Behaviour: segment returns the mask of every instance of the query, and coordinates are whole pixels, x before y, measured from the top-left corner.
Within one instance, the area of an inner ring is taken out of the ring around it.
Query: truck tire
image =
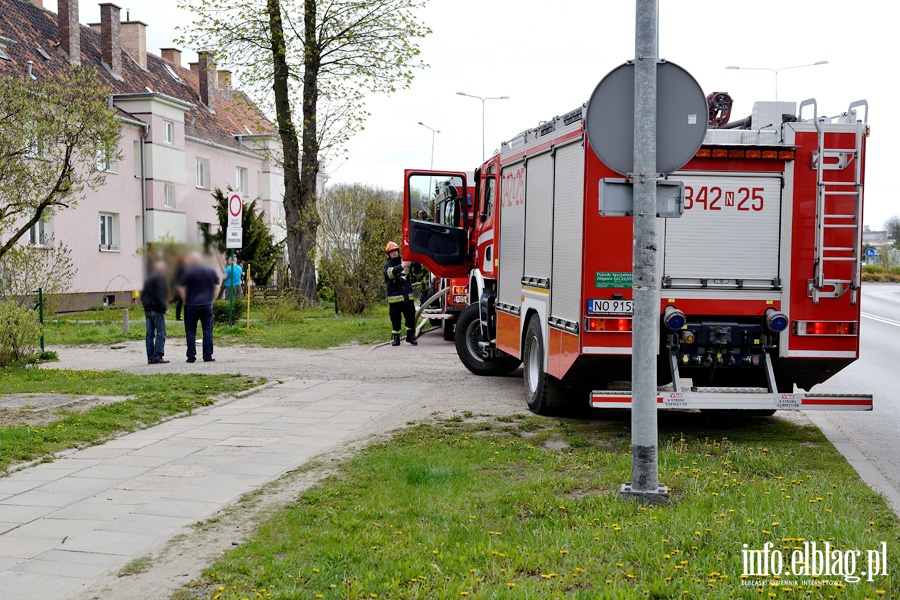
[[[443,319],[441,323],[442,336],[445,341],[455,341],[455,327],[457,318],[453,317],[455,318]]]
[[[544,371],[544,363],[545,349],[540,318],[536,315],[532,315],[527,324],[522,351],[526,402],[530,411],[541,416],[552,413],[550,400],[552,383],[551,376]]]
[[[516,369],[520,363],[518,359],[496,349],[491,349],[491,354],[487,355],[478,343],[482,340],[478,304],[471,304],[460,314],[456,326],[455,344],[459,358],[466,368],[476,375],[489,376],[507,375]]]

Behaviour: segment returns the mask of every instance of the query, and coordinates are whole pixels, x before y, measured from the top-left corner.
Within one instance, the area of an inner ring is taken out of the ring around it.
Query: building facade
[[[179,49],[165,48],[157,56],[146,49],[147,24],[139,21],[121,21],[118,5],[101,3],[101,24],[80,24],[78,0],[58,0],[58,14],[45,9],[41,0],[0,0],[0,74],[45,76],[70,64],[91,65],[110,89],[110,99],[122,124],[119,159],[113,162],[98,157],[98,168],[106,170],[105,184],[96,192],[91,192],[74,208],[60,211],[21,240],[38,246],[52,239],[69,247],[77,270],[67,304],[71,308],[127,304],[142,285],[144,243],[168,241],[192,245],[202,242],[200,228],[204,223],[218,227],[212,194],[215,187],[239,191],[246,202],[256,199],[280,241],[283,237],[283,175],[278,162],[280,142],[273,125],[245,94],[232,88],[230,72],[217,69],[212,53],[200,51],[198,62],[183,66]],[[324,177],[319,184],[322,194]]]

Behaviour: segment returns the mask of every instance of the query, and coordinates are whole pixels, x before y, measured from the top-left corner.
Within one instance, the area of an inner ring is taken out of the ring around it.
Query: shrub
[[[878,265],[871,264],[867,264],[862,266],[862,273],[876,274],[880,274],[885,272],[884,268]]]
[[[214,323],[227,324],[229,321],[229,312],[230,300],[226,299],[215,300],[213,304],[213,315]],[[234,298],[234,321],[237,322],[246,315],[246,301],[243,299]]]
[[[270,298],[259,302],[259,305],[267,322],[271,323],[285,320],[290,316],[297,305],[293,298],[289,295],[280,295],[276,298]]]
[[[2,300],[0,304],[0,368],[16,364],[25,364],[36,361],[40,353],[39,344],[41,333],[41,327],[37,313],[29,307],[25,307],[12,300]]]

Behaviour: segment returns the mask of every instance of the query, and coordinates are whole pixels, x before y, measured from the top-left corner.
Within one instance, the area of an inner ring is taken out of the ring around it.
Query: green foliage
[[[250,277],[256,285],[267,285],[277,265],[282,253],[281,244],[275,242],[263,211],[255,201],[245,203],[242,213],[243,247],[234,252],[239,263],[250,265]],[[230,254],[231,251],[226,248],[226,233],[228,217],[227,204],[227,194],[217,186],[212,194],[215,201],[214,207],[216,211],[219,228],[214,234],[207,224],[201,224],[201,230],[207,246],[212,246],[220,252]]]
[[[396,194],[362,184],[341,184],[330,187],[325,197],[320,200],[319,253],[319,270],[322,276],[336,293],[339,311],[357,315],[368,309],[384,296],[383,267],[385,260],[384,247],[388,240],[399,240],[402,215],[402,205]]]
[[[45,317],[53,315],[61,308],[65,311],[65,293],[69,291],[77,270],[71,258],[71,250],[63,244],[53,245],[51,239],[46,247],[16,245],[0,257],[0,297],[14,299],[23,306],[32,307],[37,300],[36,290],[43,289],[44,311]]]
[[[117,161],[119,157],[120,124],[115,110],[108,107],[108,88],[99,80],[93,67],[71,67],[37,79],[8,75],[0,75],[0,177],[0,236],[5,241],[0,248],[0,257],[9,252],[34,224],[53,215],[56,210],[74,207],[85,195],[87,189],[97,190],[105,181],[105,171],[97,169],[98,161]]]
[[[40,353],[39,343],[42,329],[36,312],[29,307],[25,307],[13,300],[0,300],[0,369],[16,364],[25,364],[33,362],[37,359]]]
[[[227,298],[213,301],[213,315],[214,323],[229,323],[230,300]],[[246,301],[240,297],[233,300],[233,309],[234,321],[238,322],[246,318]]]

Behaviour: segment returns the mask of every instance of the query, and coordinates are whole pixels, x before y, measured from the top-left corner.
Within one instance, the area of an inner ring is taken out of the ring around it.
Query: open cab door
[[[404,184],[404,215],[402,249],[403,259],[423,264],[431,273],[440,278],[467,277],[471,268],[467,222],[468,207],[467,202],[467,178],[464,172],[442,172],[423,170],[406,170]]]

